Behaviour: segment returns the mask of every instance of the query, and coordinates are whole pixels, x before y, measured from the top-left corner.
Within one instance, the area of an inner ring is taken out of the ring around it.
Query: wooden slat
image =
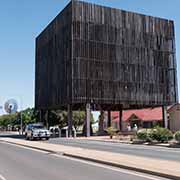
[[[70,3],[40,35],[36,41],[36,107],[52,108],[67,105],[68,103],[75,104],[94,103],[102,105],[112,105],[132,107],[168,105],[177,102],[177,68],[175,54],[175,43],[174,22],[167,20],[111,8],[96,5],[83,2],[75,1],[73,5]]]

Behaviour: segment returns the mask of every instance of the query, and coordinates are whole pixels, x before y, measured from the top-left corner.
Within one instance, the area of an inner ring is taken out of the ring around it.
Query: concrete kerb
[[[131,141],[116,141],[108,140],[90,139],[86,139],[90,141],[101,142],[106,142],[118,144],[118,143],[121,144],[128,144],[137,145],[152,146],[158,147],[173,148],[180,148],[180,144],[165,144],[155,143],[151,143],[143,142],[145,143],[140,142],[142,143],[138,143]]]
[[[117,143],[124,144],[134,144],[130,141],[120,141],[106,140],[101,140],[97,139],[99,140],[93,139],[85,139],[89,141],[101,142],[114,143],[119,144]]]
[[[138,172],[152,175],[161,177],[175,180],[179,180],[180,178],[179,176],[169,175],[170,174],[161,173],[153,171],[151,171],[143,169],[127,166],[115,163],[105,161],[101,160],[94,159],[80,156],[70,154],[66,153],[63,153],[64,156],[66,156],[79,159],[88,161],[97,163],[106,165],[115,167],[128,170],[134,171]]]
[[[71,157],[74,158],[88,161],[93,162],[110,166],[124,169],[138,172],[152,175],[156,176],[170,179],[175,180],[179,180],[180,178],[179,176],[171,175],[164,173],[162,173],[145,169],[141,168],[139,168],[128,166],[122,164],[110,162],[97,159],[86,157],[78,155],[76,155],[64,152],[54,151],[44,148],[35,147],[32,145],[25,145],[15,142],[10,142],[3,140],[0,139],[1,142],[3,142],[20,146],[29,148],[38,150],[48,152],[46,153],[56,154],[60,154],[67,157]]]

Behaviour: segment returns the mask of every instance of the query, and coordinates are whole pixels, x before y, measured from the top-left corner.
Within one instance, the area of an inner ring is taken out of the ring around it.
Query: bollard
[[[66,129],[66,138],[68,138],[68,129]]]
[[[61,129],[59,127],[59,137],[61,137]]]
[[[78,137],[77,136],[76,130],[74,130],[74,138]]]

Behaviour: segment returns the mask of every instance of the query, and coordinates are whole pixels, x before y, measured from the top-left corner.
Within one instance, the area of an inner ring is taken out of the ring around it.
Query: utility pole
[[[22,109],[20,113],[21,126],[21,133],[23,136],[23,126],[22,113]]]

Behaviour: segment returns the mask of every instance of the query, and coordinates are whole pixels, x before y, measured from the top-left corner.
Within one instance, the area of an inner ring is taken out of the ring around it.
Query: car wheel
[[[30,140],[33,141],[34,140],[34,136],[33,138],[32,134]]]
[[[25,137],[26,138],[24,139],[29,140],[29,138],[26,132]]]
[[[46,137],[46,140],[49,140],[49,137]]]

